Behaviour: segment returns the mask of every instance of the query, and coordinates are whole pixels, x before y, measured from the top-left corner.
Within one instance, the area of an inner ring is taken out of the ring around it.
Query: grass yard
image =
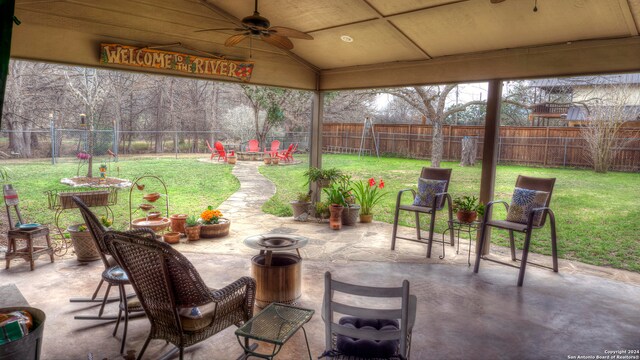
[[[619,173],[597,174],[588,170],[541,168],[518,166],[498,166],[496,178],[495,198],[509,203],[517,175],[557,178],[551,203],[551,207],[556,215],[560,257],[601,266],[606,266],[640,272],[640,210],[637,204],[640,193],[640,173]],[[399,190],[407,188],[417,188],[417,179],[422,166],[428,166],[428,161],[399,158],[381,158],[365,157],[360,159],[356,156],[346,155],[323,155],[323,168],[335,167],[352,176],[354,180],[373,178],[385,180],[387,194],[374,210],[376,220],[392,223],[396,197]],[[261,167],[260,171],[277,185],[277,194],[262,207],[265,212],[280,216],[291,216],[290,202],[298,192],[306,191],[304,173],[308,165],[306,161],[302,164],[283,167]],[[456,163],[443,163],[442,167],[454,168],[449,192],[454,196],[479,194],[481,166],[462,168]],[[550,235],[548,221],[545,227],[534,232],[531,250],[537,253],[550,254]],[[494,243],[508,247],[507,231],[493,230]],[[414,221],[411,213],[401,212],[400,224],[413,227]],[[506,216],[503,206],[495,206],[494,215],[501,219]],[[445,213],[440,213],[437,230],[443,232],[445,225]],[[522,234],[516,234],[517,239],[523,239]]]
[[[112,163],[108,175],[132,180],[137,177],[146,174],[159,175],[166,183],[169,196],[169,214],[184,213],[198,215],[209,205],[217,206],[239,189],[239,182],[231,173],[232,165],[213,165],[197,161],[195,158],[182,158],[177,160],[170,158],[144,158],[132,160],[122,160],[117,163]],[[46,224],[54,224],[54,211],[48,209],[46,190],[68,190],[72,188],[59,183],[61,178],[76,176],[77,163],[62,163],[54,166],[46,162],[24,164],[5,164],[11,170],[10,181],[18,191],[21,203],[21,212],[25,220]],[[122,230],[127,228],[129,219],[129,189],[119,191],[117,204],[112,207],[115,219],[113,228]],[[144,182],[146,186],[143,192],[134,190],[135,198],[131,201],[134,207],[145,202],[141,195],[152,192],[164,192],[157,182],[149,181]],[[78,210],[64,210],[60,223],[61,228],[82,221]],[[94,208],[99,216],[104,213],[101,208]],[[94,176],[98,173],[98,163],[94,167]],[[142,213],[138,211],[133,217],[143,217]],[[163,207],[162,199],[155,202]],[[86,167],[84,167],[81,175],[86,174]],[[1,221],[6,222],[4,214]],[[159,211],[165,212],[162,207]]]

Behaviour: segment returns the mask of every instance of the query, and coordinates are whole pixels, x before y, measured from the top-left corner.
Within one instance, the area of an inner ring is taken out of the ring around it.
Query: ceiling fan
[[[229,37],[225,42],[225,46],[231,47],[236,45],[246,38],[252,39],[257,38],[280,49],[289,50],[293,49],[293,43],[288,39],[291,38],[313,40],[313,37],[303,32],[290,28],[279,26],[271,26],[270,21],[266,18],[261,16],[258,10],[258,0],[255,0],[255,9],[253,15],[248,16],[243,18],[239,24],[240,27],[232,28],[217,28],[198,30],[195,32],[214,31],[223,31],[227,30],[235,31],[240,33]]]

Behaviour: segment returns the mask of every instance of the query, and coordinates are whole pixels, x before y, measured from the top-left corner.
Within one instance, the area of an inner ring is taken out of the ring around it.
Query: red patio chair
[[[248,152],[260,152],[258,140],[253,139],[248,141]]]
[[[279,152],[280,142],[279,140],[273,140],[271,144],[270,150],[265,149],[265,154],[267,154],[271,157],[277,157]]]
[[[208,148],[211,153],[210,159],[211,161],[214,157],[214,156],[218,155],[218,153],[215,149],[211,147],[207,140],[205,140],[205,142]]]
[[[298,143],[295,143],[292,150],[288,155],[289,161],[293,162],[294,161],[293,154],[297,151],[298,145]]]
[[[216,150],[218,154],[218,161],[222,158],[225,162],[227,161],[226,152],[222,143],[218,141],[217,141],[214,143],[215,149]]]
[[[281,159],[286,162],[291,160],[293,159],[292,154],[294,146],[294,145],[295,144],[291,143],[288,148],[288,149],[279,153],[278,156]]]

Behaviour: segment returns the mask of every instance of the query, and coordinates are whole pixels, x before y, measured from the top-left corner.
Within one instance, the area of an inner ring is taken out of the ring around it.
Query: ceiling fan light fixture
[[[343,42],[350,43],[354,41],[355,40],[351,37],[347,35],[342,35],[340,38]]]

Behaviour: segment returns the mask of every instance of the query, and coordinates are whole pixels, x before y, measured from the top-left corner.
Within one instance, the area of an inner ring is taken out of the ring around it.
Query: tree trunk
[[[462,140],[462,152],[460,166],[471,166],[475,165],[476,160],[477,148],[477,138],[473,137],[465,136]]]
[[[442,125],[438,122],[434,121],[432,131],[433,131],[432,138],[431,161],[431,166],[434,167],[439,168],[441,163],[442,159],[444,144],[443,138]]]

